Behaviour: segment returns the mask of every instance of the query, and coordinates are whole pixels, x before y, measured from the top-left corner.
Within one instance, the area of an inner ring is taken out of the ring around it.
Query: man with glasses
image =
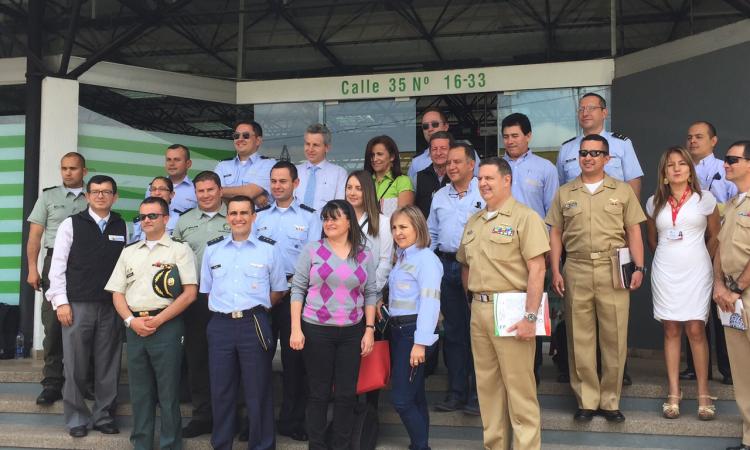
[[[412,159],[407,174],[412,181],[412,185],[416,187],[417,179],[417,174],[428,167],[432,162],[430,155],[430,144],[432,135],[438,132],[447,132],[449,128],[446,115],[440,109],[433,107],[429,107],[423,111],[421,122],[421,127],[425,141],[428,143],[428,147]],[[474,177],[478,175],[478,164],[475,165]],[[475,151],[475,161],[479,161],[479,156]]]
[[[626,420],[619,409],[619,404],[627,347],[627,333],[629,309],[629,291],[640,288],[644,274],[644,253],[640,225],[646,219],[638,200],[630,186],[607,175],[603,169],[610,160],[608,141],[597,133],[582,138],[578,157],[581,175],[560,187],[545,220],[550,227],[550,259],[553,291],[565,298],[565,319],[568,326],[569,376],[579,406],[573,418],[580,422],[590,421],[596,413],[612,423]],[[628,289],[616,287],[620,281],[612,276],[619,268],[615,249],[627,247],[635,267]],[[597,371],[597,336],[601,354],[601,378]],[[563,249],[566,253],[564,276],[560,269]]]
[[[176,196],[173,183],[170,178],[160,176],[154,178],[150,184],[147,197],[158,197],[164,199],[170,206],[169,222],[166,227],[167,233],[171,236],[179,218],[181,213],[186,211],[179,212],[171,207],[173,201]],[[140,221],[136,220],[133,227],[133,233],[129,241],[131,243],[145,238],[145,234],[142,229]],[[190,185],[192,189],[192,181]]]
[[[714,156],[714,149],[718,141],[717,131],[713,124],[706,121],[699,121],[692,123],[688,130],[686,146],[692,157],[702,189],[710,191],[719,203],[725,203],[737,194],[737,186],[727,179],[723,161]],[[714,328],[714,339],[716,350],[717,367],[722,376],[722,383],[730,386],[733,382],[723,328],[719,319],[716,308],[710,308],[711,321]],[[686,349],[686,369],[680,373],[680,379],[691,380],[696,380],[691,348],[687,344]],[[712,342],[709,323],[706,322],[706,334],[710,349]],[[709,379],[712,379],[712,371],[711,354],[709,350]]]
[[[182,437],[189,438],[211,433],[213,424],[208,363],[208,343],[206,335],[206,328],[211,316],[208,307],[208,298],[206,294],[198,293],[198,299],[187,307],[183,316],[186,328],[184,346],[190,392],[193,407],[192,418],[182,431]],[[196,265],[196,274],[200,275],[200,266],[207,243],[217,238],[229,235],[230,229],[226,219],[227,211],[222,199],[222,187],[220,177],[213,171],[205,171],[198,174],[193,180],[198,206],[181,215],[173,232],[173,238],[186,241],[194,253]]]
[[[85,159],[80,153],[70,152],[63,156],[60,163],[62,185],[45,188],[37,200],[31,213],[28,218],[29,226],[29,235],[27,243],[28,284],[37,291],[41,289],[43,294],[49,287],[49,273],[57,229],[63,220],[86,209],[87,204],[83,186],[83,179],[87,172]],[[43,350],[44,360],[42,385],[43,390],[36,400],[37,405],[47,406],[62,398],[63,376],[63,354],[62,337],[60,324],[50,302],[41,301],[41,319],[44,330]],[[38,259],[44,237],[45,254],[41,276],[38,267]]]
[[[314,124],[307,127],[304,136],[304,151],[307,161],[297,165],[299,184],[295,191],[295,196],[305,204],[319,212],[329,200],[345,198],[345,186],[348,172],[342,167],[327,161],[327,155],[331,148],[332,134],[325,124]]]
[[[444,359],[448,372],[448,391],[444,400],[435,406],[435,411],[448,412],[462,409],[466,414],[479,415],[469,329],[470,325],[469,303],[461,280],[461,267],[456,258],[456,254],[467,220],[485,206],[480,194],[477,180],[473,175],[476,163],[473,150],[470,145],[461,143],[452,145],[447,154],[445,170],[450,183],[435,192],[431,205],[427,224],[431,239],[430,247],[436,254],[443,265],[443,273],[440,292],[440,306],[443,319],[443,349]]]
[[[52,305],[62,326],[63,359],[65,382],[63,388],[65,422],[71,437],[85,437],[89,426],[105,434],[120,433],[113,418],[116,402],[121,360],[121,327],[112,304],[112,296],[105,289],[105,285],[126,243],[127,227],[120,216],[110,209],[118,198],[116,180],[104,175],[95,175],[86,185],[88,208],[62,221],[57,231],[49,276],[51,284],[45,295]],[[94,361],[94,403],[92,412],[84,400],[84,391],[91,357]]]
[[[746,194],[750,189],[750,139],[732,143],[725,157],[726,178],[736,185],[740,194],[727,201],[724,213],[724,222],[718,237],[719,245],[714,260],[714,300],[724,313],[740,313],[732,318],[734,325],[727,326],[725,330],[727,348],[732,372],[739,375],[734,380],[734,389],[737,405],[743,420],[743,433],[741,445],[729,447],[726,450],[750,450],[750,378],[747,374],[750,370],[750,323],[750,292],[748,288],[750,284],[750,202]]]
[[[259,155],[258,151],[263,141],[263,129],[256,121],[241,121],[236,124],[232,137],[236,153],[234,157],[219,162],[214,171],[219,175],[221,182],[223,199],[227,199],[237,195],[245,195],[253,199],[258,203],[266,204],[270,187],[270,171],[276,161],[271,158]]]
[[[167,147],[165,154],[165,170],[169,179],[172,183],[173,187],[172,192],[174,193],[171,200],[167,200],[170,206],[170,211],[174,212],[178,215],[196,206],[196,199],[193,184],[188,175],[188,171],[192,166],[192,161],[190,157],[190,151],[187,146],[180,144],[174,144]],[[153,185],[149,185],[145,197],[147,198],[154,195]]]
[[[578,122],[583,132],[581,136],[572,138],[562,144],[557,159],[557,167],[561,184],[568,183],[577,177],[581,172],[578,161],[578,152],[583,137],[592,134],[600,135],[608,141],[610,150],[609,161],[605,167],[605,171],[610,177],[629,183],[638,198],[640,197],[642,170],[630,139],[621,134],[604,130],[604,124],[608,115],[608,111],[605,99],[596,93],[587,93],[579,100],[578,115]]]
[[[129,439],[135,450],[149,450],[153,448],[157,402],[160,410],[160,425],[159,448],[181,449],[181,417],[179,399],[182,352],[182,339],[186,329],[181,314],[196,298],[197,284],[195,261],[188,245],[170,238],[166,232],[169,210],[167,203],[159,197],[149,197],[141,202],[138,215],[147,238],[130,245],[122,252],[105,288],[110,292],[115,307],[126,328],[129,387],[133,413],[133,428]]]

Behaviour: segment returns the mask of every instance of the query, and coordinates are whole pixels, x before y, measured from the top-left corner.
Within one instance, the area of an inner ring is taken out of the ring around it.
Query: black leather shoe
[[[87,428],[85,425],[81,426],[74,427],[69,430],[69,434],[71,437],[78,438],[87,436],[88,432]]]
[[[696,376],[695,372],[689,369],[685,369],[685,370],[679,373],[679,379],[682,380],[696,380]]]
[[[476,416],[480,416],[480,410],[479,408],[478,399],[474,398],[465,404],[463,408],[463,412],[466,414]]]
[[[595,411],[590,409],[583,409],[579,408],[574,415],[574,420],[578,422],[590,422],[593,418],[595,414]]]
[[[739,446],[727,447],[726,450],[750,450],[750,446],[742,444],[742,445]]]
[[[192,438],[206,434],[210,434],[212,431],[212,423],[208,421],[204,420],[200,420],[192,419],[182,430],[182,438]]]
[[[49,388],[44,388],[42,392],[39,395],[36,400],[37,405],[47,406],[52,405],[56,401],[62,399],[62,395],[60,391]]]
[[[609,422],[620,423],[625,421],[625,417],[620,410],[601,410],[601,409],[597,412]]]
[[[238,440],[241,442],[247,442],[249,439],[249,425],[246,420],[245,420],[238,435]]]
[[[733,381],[732,376],[723,376],[722,380],[722,384],[727,385],[733,385]]]
[[[451,412],[464,409],[465,402],[459,400],[453,396],[449,395],[444,401],[439,403],[434,406],[434,410],[438,412]]]
[[[278,434],[289,437],[296,441],[308,441],[308,436],[305,430],[297,429],[293,430],[289,430],[278,428]]]
[[[622,382],[623,386],[628,386],[632,385],[632,380],[630,376],[626,371],[623,375],[623,379]]]
[[[100,432],[104,434],[119,434],[120,432],[119,428],[112,422],[108,422],[110,423],[106,423],[99,425],[95,425],[94,424],[93,429]]]

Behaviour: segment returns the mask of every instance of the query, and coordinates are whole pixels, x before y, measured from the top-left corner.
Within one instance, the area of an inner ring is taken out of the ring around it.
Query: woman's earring
[[[665,185],[669,184],[669,182],[667,178],[665,176],[663,179],[663,184]]]

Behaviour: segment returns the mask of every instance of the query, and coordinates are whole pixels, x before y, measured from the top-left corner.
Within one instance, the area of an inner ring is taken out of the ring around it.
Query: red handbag
[[[375,341],[372,352],[368,355],[361,358],[360,368],[357,386],[357,395],[372,391],[384,388],[388,385],[390,377],[390,356],[389,341],[383,340],[381,341]]]

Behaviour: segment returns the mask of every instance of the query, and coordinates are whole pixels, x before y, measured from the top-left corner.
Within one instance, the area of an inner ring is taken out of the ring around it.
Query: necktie
[[[98,225],[100,229],[101,232],[103,233],[107,223],[107,221],[103,219],[101,219],[98,223]]]
[[[303,202],[305,205],[315,208],[314,204],[316,185],[316,173],[320,168],[312,165],[309,170],[310,172],[307,183],[304,197]]]

